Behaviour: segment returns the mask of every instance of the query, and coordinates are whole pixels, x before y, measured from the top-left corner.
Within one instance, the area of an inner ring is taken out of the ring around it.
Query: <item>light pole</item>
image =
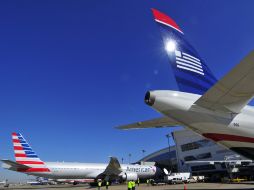
[[[169,165],[170,173],[172,168],[171,166],[171,162],[170,159],[171,161],[170,154],[170,143],[169,138],[173,137],[169,134],[166,135],[166,136],[168,143],[169,157]]]
[[[144,148],[142,151],[142,157],[144,158],[146,150],[145,152]]]
[[[132,157],[131,153],[128,154],[129,158],[129,165],[131,162],[131,155]]]
[[[170,151],[170,145],[169,138],[173,137],[169,134],[166,135],[168,141],[169,153]]]

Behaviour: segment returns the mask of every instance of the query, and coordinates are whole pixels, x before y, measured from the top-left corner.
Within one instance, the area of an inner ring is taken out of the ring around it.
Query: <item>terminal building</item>
[[[212,141],[204,138],[200,136],[189,130],[179,130],[181,131],[176,131],[171,134],[176,146],[171,146],[160,150],[148,155],[140,160],[146,162],[156,162],[157,165],[162,168],[165,168],[170,171],[175,172],[190,172],[194,175],[204,175],[211,178],[215,180],[221,178],[222,176],[229,175],[245,176],[249,178],[252,178],[251,174],[254,173],[254,167],[248,162],[241,162],[237,166],[236,162],[230,164],[225,161],[232,160],[249,160],[242,156],[238,155],[234,152],[223,147],[218,145]],[[211,161],[221,161],[221,163],[211,164]],[[206,161],[197,163],[199,162],[194,163],[196,161]],[[192,163],[187,163],[191,161]]]

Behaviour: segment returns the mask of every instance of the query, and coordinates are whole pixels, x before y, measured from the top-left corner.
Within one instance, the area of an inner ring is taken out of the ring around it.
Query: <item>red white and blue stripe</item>
[[[26,165],[30,167],[31,168],[20,171],[22,172],[50,172],[50,171],[47,167],[44,162],[40,160],[40,159],[37,155],[32,149],[31,147],[20,133],[12,133],[12,138],[15,156],[16,162],[20,164]]]

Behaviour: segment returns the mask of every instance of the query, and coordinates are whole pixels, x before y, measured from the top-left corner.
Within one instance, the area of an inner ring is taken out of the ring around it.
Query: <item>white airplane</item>
[[[8,182],[7,178],[6,180],[0,181],[0,184],[4,184],[4,185],[8,183]]]
[[[43,162],[32,149],[23,136],[19,133],[12,133],[12,137],[16,161],[6,160],[7,159],[1,160],[3,163],[3,168],[35,176],[53,179],[102,179],[111,180],[116,179],[123,180],[133,180],[151,178],[155,177],[162,174],[162,172],[159,167],[154,166],[150,166],[134,164],[124,164],[120,165],[119,161],[115,157],[111,157],[109,164],[97,163],[86,163],[64,162]]]
[[[157,10],[152,9],[153,14],[156,22],[160,27],[165,48],[180,91],[164,90],[160,90],[148,91],[145,96],[145,103],[163,115],[162,117],[146,121],[138,122],[133,124],[117,127],[120,129],[132,129],[141,128],[162,127],[183,126],[188,128],[201,135],[218,143],[250,159],[254,160],[254,107],[247,105],[252,99],[254,94],[254,51],[250,52],[240,63],[221,79],[218,81],[203,60],[196,51],[186,40],[183,32],[173,19]]]

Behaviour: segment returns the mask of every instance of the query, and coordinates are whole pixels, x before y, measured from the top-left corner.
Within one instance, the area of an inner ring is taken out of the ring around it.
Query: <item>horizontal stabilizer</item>
[[[118,129],[126,130],[131,129],[135,129],[152,128],[158,128],[165,127],[181,125],[178,122],[170,118],[166,117],[162,117],[154,119],[144,121],[131,124],[115,127]]]
[[[254,87],[253,83],[254,79],[254,51],[252,51],[235,67],[212,87],[202,96],[195,102],[196,105],[215,111],[219,111],[235,113],[240,113],[241,109],[246,105],[247,105],[254,95]]]
[[[21,169],[27,169],[31,168],[31,167],[21,164],[17,163],[17,162],[5,159],[2,159],[4,160],[0,160],[5,164],[3,166],[4,168],[17,171]]]

